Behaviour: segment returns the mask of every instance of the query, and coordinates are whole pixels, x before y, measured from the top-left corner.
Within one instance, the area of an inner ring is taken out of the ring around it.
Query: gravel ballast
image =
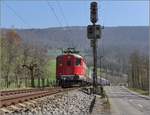
[[[91,102],[92,101],[94,97],[93,95],[89,95],[83,92],[78,90],[73,90],[75,91],[70,91],[57,94],[50,96],[45,97],[38,99],[35,100],[35,103],[32,103],[32,102],[22,109],[21,108],[18,112],[16,111],[15,110],[14,115],[88,115],[89,113],[89,109]],[[11,115],[13,114],[11,113],[10,113]]]

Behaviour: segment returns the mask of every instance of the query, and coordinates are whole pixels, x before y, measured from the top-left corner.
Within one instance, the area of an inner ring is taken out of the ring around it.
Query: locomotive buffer
[[[93,91],[95,94],[97,87],[97,40],[101,38],[101,27],[100,25],[96,25],[96,23],[98,20],[97,4],[97,2],[92,2],[90,8],[90,20],[92,23],[92,25],[88,25],[87,28],[87,36],[89,40],[90,38],[91,42],[91,46],[93,49],[93,66],[94,64],[93,73]]]

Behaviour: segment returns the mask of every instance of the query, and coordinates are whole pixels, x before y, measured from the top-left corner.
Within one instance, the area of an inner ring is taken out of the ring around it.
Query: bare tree
[[[17,47],[18,49],[21,40],[20,36],[14,31],[10,31],[12,30],[9,31],[5,34],[2,36],[1,41],[1,53],[2,51],[1,59],[2,63],[0,64],[2,64],[1,68],[2,72],[2,78],[6,79],[5,80],[6,87],[8,88],[10,84],[10,80],[13,79],[10,77],[13,77],[13,72],[12,72],[14,69],[14,63],[16,60],[17,55],[18,51],[17,53]]]
[[[131,68],[129,72],[129,80],[128,78],[129,85],[130,87],[137,88],[145,90],[148,90],[149,84],[148,75],[149,77],[149,68],[148,63],[149,65],[148,61],[149,62],[148,56],[144,55],[139,55],[141,54],[137,51],[136,51],[132,53],[130,57],[130,62],[129,60],[131,67]]]
[[[46,54],[47,53],[45,48],[41,47],[36,43],[32,44],[26,43],[21,42],[21,38],[17,33],[13,31],[8,31],[10,32],[6,32],[6,34],[1,38],[1,62],[2,78],[5,82],[5,85],[7,89],[10,85],[11,84],[16,84],[16,87],[21,87],[23,83],[24,83],[27,88],[28,81],[30,81],[30,86],[35,87],[35,79],[39,81],[38,86],[40,86],[40,81],[43,81],[44,84],[45,79],[47,79],[47,75],[48,71],[45,66],[47,64],[48,60],[48,58]],[[25,82],[25,83],[23,82],[24,80]]]

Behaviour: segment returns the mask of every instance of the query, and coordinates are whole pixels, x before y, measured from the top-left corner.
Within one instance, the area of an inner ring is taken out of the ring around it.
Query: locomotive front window
[[[76,63],[77,67],[79,65],[81,65],[81,59],[76,59]]]
[[[68,60],[67,62],[67,66],[71,66],[71,60]]]

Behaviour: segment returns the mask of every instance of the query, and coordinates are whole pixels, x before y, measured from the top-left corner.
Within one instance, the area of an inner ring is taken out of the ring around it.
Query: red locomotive
[[[59,85],[63,86],[70,85],[77,83],[81,83],[87,80],[86,72],[87,68],[86,63],[84,58],[77,53],[80,53],[74,50],[76,49],[70,48],[69,48],[65,51],[64,51],[62,55],[57,56],[56,61],[56,79],[59,84]]]

